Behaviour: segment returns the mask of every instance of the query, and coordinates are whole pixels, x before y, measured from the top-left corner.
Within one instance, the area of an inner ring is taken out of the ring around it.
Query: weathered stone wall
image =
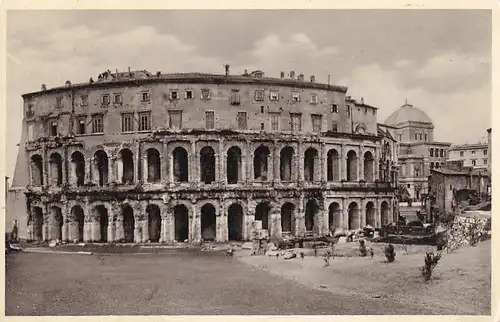
[[[486,233],[487,223],[489,219],[483,216],[465,216],[457,215],[453,223],[452,227],[447,233],[447,247],[449,250],[453,250],[462,246],[467,245],[471,243],[471,233],[478,235],[482,235]]]

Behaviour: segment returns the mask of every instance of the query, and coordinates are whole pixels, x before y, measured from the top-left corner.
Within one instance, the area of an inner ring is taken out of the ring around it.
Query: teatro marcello
[[[273,237],[292,236],[318,236],[327,234],[331,228],[358,229],[367,225],[378,228],[395,220],[395,192],[397,185],[397,143],[391,127],[377,123],[377,108],[346,96],[347,87],[317,83],[314,76],[305,78],[292,72],[269,78],[260,70],[233,76],[227,67],[225,75],[193,73],[165,74],[145,71],[105,72],[85,83],[73,84],[68,80],[64,86],[53,88],[42,87],[40,91],[23,94],[23,132],[14,176],[8,199],[8,217],[18,220],[21,237],[36,241],[54,240],[96,242],[161,243],[214,241],[219,242],[250,240],[256,221]]]

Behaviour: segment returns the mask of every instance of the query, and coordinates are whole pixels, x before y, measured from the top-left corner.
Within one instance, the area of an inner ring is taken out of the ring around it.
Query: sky
[[[22,93],[39,91],[42,83],[49,88],[63,85],[67,79],[73,83],[84,82],[106,70],[147,70],[151,72],[203,72],[224,74],[224,64],[229,64],[232,75],[258,69],[264,71],[266,76],[279,77],[281,71],[303,73],[306,79],[315,74],[317,82],[327,83],[329,74],[332,84],[348,86],[347,94],[379,108],[378,121],[383,123],[388,116],[406,102],[423,109],[435,123],[435,140],[459,144],[486,141],[486,129],[491,127],[491,12],[487,10],[324,10],[194,10],[90,11],[76,10],[54,11],[9,11],[7,17],[7,133],[6,175],[12,177],[21,136],[22,112]]]

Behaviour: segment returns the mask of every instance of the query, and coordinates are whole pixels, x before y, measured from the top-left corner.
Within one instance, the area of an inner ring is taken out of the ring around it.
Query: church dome
[[[405,104],[395,111],[386,119],[385,124],[388,125],[393,126],[410,121],[413,122],[419,122],[432,124],[433,123],[429,116],[425,112],[418,108],[410,104]]]

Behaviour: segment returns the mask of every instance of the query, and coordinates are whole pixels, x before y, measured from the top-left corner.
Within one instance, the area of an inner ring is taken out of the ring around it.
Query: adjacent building
[[[471,144],[454,145],[449,148],[448,161],[461,161],[464,168],[481,169],[488,169],[489,165],[489,153],[488,151],[489,147],[487,142],[483,143]]]
[[[394,221],[394,192],[397,186],[397,143],[394,137],[399,129],[377,124],[377,108],[345,98],[347,87],[316,83],[314,76],[305,81],[303,75],[276,78],[266,77],[261,70],[239,75],[219,75],[195,73],[168,74],[130,71],[122,73],[104,72],[95,80],[48,89],[43,85],[40,91],[24,94],[23,134],[8,203],[8,219],[18,219],[21,237],[42,241],[56,239],[93,242],[184,242],[250,240],[257,221],[273,237],[317,235],[326,234],[330,228],[358,229],[367,224],[377,227]]]

